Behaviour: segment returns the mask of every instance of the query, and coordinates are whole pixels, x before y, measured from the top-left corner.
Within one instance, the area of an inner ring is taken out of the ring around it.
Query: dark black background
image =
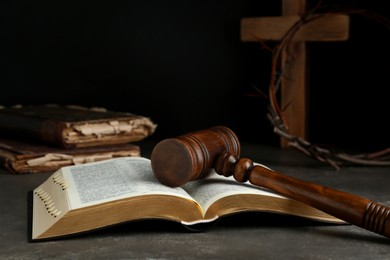
[[[266,117],[268,99],[254,91],[253,85],[266,94],[269,80],[271,54],[256,43],[244,43],[240,41],[240,18],[247,17],[281,15],[280,1],[228,0],[202,1],[161,1],[153,0],[131,1],[47,1],[3,0],[0,4],[1,17],[0,34],[0,82],[1,86],[0,105],[7,106],[18,104],[69,104],[104,107],[108,109],[135,113],[150,117],[159,126],[152,138],[160,139],[219,124],[231,127],[242,141],[279,145],[279,141]],[[388,109],[389,37],[389,28],[360,15],[352,15],[350,27],[350,38],[347,42],[308,43],[309,81],[310,85],[309,124],[309,138],[313,143],[328,144],[347,149],[372,149],[383,148],[389,145]],[[336,2],[367,9],[383,15],[389,14],[385,1],[322,1],[326,4]],[[318,1],[308,1],[311,6]]]

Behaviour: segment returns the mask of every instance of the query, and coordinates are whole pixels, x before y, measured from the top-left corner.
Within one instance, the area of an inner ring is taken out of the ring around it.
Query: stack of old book
[[[147,117],[130,113],[111,111],[100,108],[88,108],[76,106],[43,105],[38,106],[24,106],[0,107],[0,160],[3,166],[13,174],[48,172],[54,171],[64,166],[79,164],[126,156],[141,156],[141,148],[135,143],[152,135],[157,126]]]

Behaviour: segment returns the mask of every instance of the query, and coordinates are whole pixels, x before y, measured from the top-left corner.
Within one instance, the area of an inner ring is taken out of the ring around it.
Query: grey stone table
[[[133,222],[61,240],[31,243],[28,239],[28,193],[46,179],[52,173],[44,173],[25,175],[13,175],[1,168],[0,173],[0,198],[1,202],[0,215],[0,259],[373,259],[390,259],[390,239],[352,225],[332,225],[307,221],[302,219],[263,213],[249,213],[223,218],[211,228],[203,232],[193,233],[176,223],[152,220]],[[287,175],[345,191],[381,202],[388,203],[390,199],[390,168],[382,167],[345,167],[337,171],[313,160],[293,150],[249,144],[242,144],[242,156],[264,164]],[[150,158],[150,154],[155,142],[147,140],[139,143],[143,156]]]

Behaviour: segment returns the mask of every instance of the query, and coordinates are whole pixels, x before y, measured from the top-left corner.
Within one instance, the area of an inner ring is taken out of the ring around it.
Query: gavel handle
[[[251,183],[258,186],[264,187],[290,198],[304,203],[331,215],[345,221],[360,227],[384,236],[390,239],[390,207],[385,206],[365,198],[312,183],[307,182],[290,177],[259,165],[254,166],[250,159],[242,158],[237,160],[226,154],[222,160],[216,164],[215,169],[217,173],[226,176],[233,175],[236,180],[242,182],[247,180]]]

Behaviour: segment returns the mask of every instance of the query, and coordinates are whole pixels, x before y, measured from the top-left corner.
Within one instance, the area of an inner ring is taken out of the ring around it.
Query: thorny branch
[[[269,88],[269,112],[267,116],[274,128],[274,132],[288,141],[288,145],[319,161],[332,166],[338,170],[342,164],[348,164],[372,166],[390,166],[390,147],[380,151],[364,154],[349,154],[337,151],[331,150],[315,145],[304,139],[296,136],[289,133],[286,120],[283,115],[283,111],[280,107],[276,95],[280,87],[283,70],[277,73],[277,69],[281,66],[281,58],[283,51],[288,55],[284,65],[285,66],[292,62],[292,58],[288,56],[291,45],[292,39],[296,33],[303,25],[320,18],[327,14],[359,14],[374,20],[385,25],[390,31],[390,21],[379,15],[360,9],[316,6],[317,7],[304,13],[299,21],[294,24],[286,33],[279,43],[272,51],[272,59],[271,78]]]

